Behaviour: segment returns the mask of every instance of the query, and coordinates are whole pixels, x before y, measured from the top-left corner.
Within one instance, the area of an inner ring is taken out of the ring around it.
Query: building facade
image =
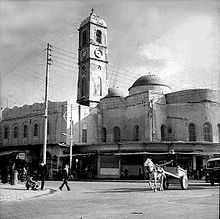
[[[90,175],[95,175],[98,177],[114,177],[118,178],[122,177],[125,169],[131,177],[139,177],[142,173],[142,166],[145,159],[149,157],[158,163],[174,159],[182,167],[188,170],[189,174],[194,175],[200,171],[209,157],[220,153],[220,95],[219,91],[207,89],[193,89],[171,92],[171,88],[157,77],[153,75],[144,75],[136,80],[128,90],[129,94],[126,96],[117,88],[109,88],[107,93],[104,97],[100,97],[99,102],[96,107],[91,107],[89,115],[74,125],[74,155],[79,163],[79,170],[82,176]],[[93,14],[91,13],[81,26],[89,28],[93,26]],[[84,86],[78,85],[78,93],[83,92]],[[93,72],[88,69],[87,73],[88,77],[92,77]],[[93,93],[88,85],[88,97]],[[79,85],[81,82],[81,71],[79,71]],[[91,52],[86,58],[92,59]],[[96,29],[92,34],[97,35]],[[79,37],[83,37],[80,30]],[[104,35],[108,34],[105,28]],[[81,52],[81,43],[79,49]]]
[[[8,165],[9,163],[5,161],[15,162],[15,160],[20,158],[29,166],[36,168],[43,159],[44,129],[45,118],[44,105],[43,103],[36,103],[32,105],[25,105],[21,107],[15,107],[11,109],[7,108],[3,110],[2,117],[1,125],[2,129],[2,137],[1,135],[2,143],[0,149],[1,160],[5,162],[1,165]],[[66,137],[61,133],[66,133],[67,125],[63,115],[67,112],[67,102],[66,101],[62,102],[49,102],[48,111],[48,115],[47,148],[47,155],[48,177],[52,179],[54,172],[58,171],[58,167],[63,165],[63,160],[62,156],[65,152],[66,149],[60,146],[60,143],[66,141]]]

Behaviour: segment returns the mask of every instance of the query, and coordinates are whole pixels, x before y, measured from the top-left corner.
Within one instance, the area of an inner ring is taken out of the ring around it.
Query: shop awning
[[[90,156],[95,154],[93,153],[86,153],[84,154],[72,154],[72,157],[85,157]],[[60,155],[60,157],[68,157],[71,155],[67,154],[65,155]]]
[[[21,152],[22,151],[16,150],[14,151],[4,151],[0,152],[0,156],[5,156],[10,155]]]
[[[166,155],[171,153],[168,152],[123,152],[125,153],[122,152],[120,153],[115,153],[114,155],[118,156],[129,155]]]
[[[216,155],[220,155],[220,153],[216,152],[198,152],[194,151],[196,152],[176,152],[176,154],[189,155],[206,155],[211,156]]]
[[[163,155],[172,154],[169,152],[122,152],[118,153],[113,154],[117,156],[132,155]],[[211,156],[216,155],[220,155],[220,153],[214,152],[200,152],[194,151],[196,152],[176,152],[173,154],[182,155],[206,155]]]

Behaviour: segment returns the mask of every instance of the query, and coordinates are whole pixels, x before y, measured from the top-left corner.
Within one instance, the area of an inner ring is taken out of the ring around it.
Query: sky
[[[119,1],[113,0],[65,0],[61,1],[49,0],[26,1],[0,0],[0,63],[1,85],[0,94],[1,108],[18,106],[18,107],[44,101],[45,90],[46,54],[45,48],[47,43],[52,44],[52,61],[49,71],[49,85],[48,98],[52,101],[69,101],[74,103],[73,108],[78,109],[76,104],[78,67],[77,61],[78,43],[78,29],[82,20],[89,16],[92,8],[97,15],[106,21],[108,28],[108,67],[109,87],[119,87],[127,96],[129,87],[141,76],[148,74],[156,75],[171,87],[173,91],[192,88],[203,88],[220,89],[220,1],[204,0],[197,1],[191,0],[182,1],[166,0],[156,0],[152,1],[136,0]]]

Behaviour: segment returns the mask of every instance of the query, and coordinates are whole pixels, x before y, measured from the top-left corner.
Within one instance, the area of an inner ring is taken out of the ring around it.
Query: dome
[[[159,85],[166,86],[157,76],[153,75],[145,75],[137,79],[134,83],[131,88],[139,86],[150,85]]]
[[[107,27],[107,25],[105,21],[103,19],[99,18],[99,16],[95,14],[93,8],[90,14],[85,20],[81,22],[80,27],[80,28],[84,26],[85,24],[90,23],[91,23],[103,26],[103,27]]]
[[[148,91],[153,91],[163,93],[169,93],[171,89],[170,88],[170,87],[166,85],[166,84],[161,81],[161,79],[154,75],[144,75],[136,80],[133,84],[128,90],[129,90],[129,95],[137,94],[140,93]]]
[[[108,88],[108,94],[103,98],[121,97],[124,97],[124,93],[118,88]]]

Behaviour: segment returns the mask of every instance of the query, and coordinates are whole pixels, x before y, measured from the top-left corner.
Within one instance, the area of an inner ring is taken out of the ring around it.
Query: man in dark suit
[[[39,172],[41,183],[41,190],[45,189],[44,188],[45,179],[47,172],[47,168],[46,164],[45,164],[42,162],[40,163]]]
[[[61,186],[60,185],[59,189],[62,190],[63,186],[66,185],[68,191],[70,191],[70,187],[68,185],[69,171],[69,166],[67,165],[65,165],[65,168],[63,170],[63,182]]]

